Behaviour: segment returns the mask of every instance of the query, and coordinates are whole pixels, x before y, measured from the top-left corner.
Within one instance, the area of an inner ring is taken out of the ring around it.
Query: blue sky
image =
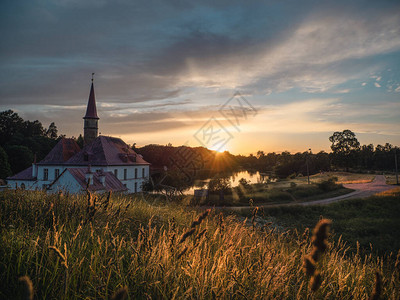
[[[42,0],[38,1],[3,1],[0,16],[0,110],[12,109],[28,120],[39,119],[45,126],[54,120],[61,133],[76,137],[82,132],[83,118],[88,97],[91,72],[95,72],[95,86],[101,133],[121,137],[127,142],[142,145],[152,143],[202,145],[195,135],[212,116],[233,137],[219,149],[246,154],[258,151],[282,151],[329,150],[329,137],[333,131],[353,130],[362,144],[400,143],[400,1],[170,1]],[[238,91],[257,112],[241,120],[239,128],[234,127],[220,112],[221,107]],[[202,142],[211,149],[217,146]]]

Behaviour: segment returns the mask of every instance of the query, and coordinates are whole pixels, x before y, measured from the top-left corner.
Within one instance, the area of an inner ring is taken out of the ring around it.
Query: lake
[[[242,178],[246,179],[250,184],[260,183],[264,182],[270,178],[269,176],[264,173],[260,174],[261,173],[257,171],[255,172],[244,171],[240,171],[242,172],[237,172],[232,174],[229,178],[232,187],[235,187],[239,185],[239,180]],[[207,185],[210,180],[210,177],[209,179],[196,181],[194,185],[190,188],[184,191],[184,194],[189,194],[193,195],[195,189],[206,188],[207,188]]]

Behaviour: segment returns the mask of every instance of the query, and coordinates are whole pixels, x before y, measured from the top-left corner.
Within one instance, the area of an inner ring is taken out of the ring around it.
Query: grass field
[[[340,196],[352,192],[353,190],[345,188],[340,184],[329,184],[329,179],[336,178],[346,182],[365,182],[373,180],[374,175],[363,174],[341,173],[336,172],[332,174],[330,173],[321,174],[313,176],[311,183],[307,185],[307,180],[302,177],[291,179],[280,180],[275,182],[252,184],[245,187],[241,186],[230,189],[231,192],[224,195],[224,200],[220,200],[219,194],[210,194],[208,202],[203,202],[203,204],[221,206],[248,206],[250,201],[256,204],[270,204],[293,203],[324,199]],[[320,185],[324,182],[329,185]]]
[[[277,231],[275,226],[248,226],[237,216],[224,216],[213,211],[206,213],[175,204],[164,204],[152,198],[134,198],[127,196],[96,197],[47,195],[40,192],[0,192],[0,299],[21,299],[24,292],[18,279],[26,274],[32,281],[35,299],[108,299],[118,289],[125,287],[130,299],[222,299],[243,298],[256,299],[365,299],[371,295],[374,285],[376,270],[382,275],[382,298],[399,299],[399,272],[392,258],[346,254],[346,246],[329,238],[329,247],[315,266],[320,273],[321,281],[312,281],[321,285],[314,292],[309,289],[310,277],[303,272],[304,257],[313,249],[309,232]],[[302,218],[309,224],[316,224],[319,218],[318,213],[310,211],[302,213]],[[336,232],[337,226],[334,218],[333,227]]]
[[[388,184],[395,185],[397,182],[396,176],[392,174],[389,175],[388,173],[386,176],[385,174],[386,179],[386,183]],[[399,183],[400,181],[400,175],[399,177]]]
[[[302,231],[306,228],[310,228],[314,226],[315,220],[321,216],[332,220],[333,224],[332,229],[336,236],[336,241],[341,235],[343,239],[352,250],[356,251],[358,241],[363,252],[371,252],[371,243],[372,245],[372,252],[381,255],[386,254],[391,252],[396,253],[400,248],[400,188],[396,190],[384,192],[379,195],[370,197],[366,199],[360,199],[346,200],[327,205],[315,206],[305,206],[283,207],[265,208],[263,212],[266,220],[272,220],[284,228],[295,228]],[[243,211],[242,215],[249,217],[253,211],[249,210],[247,212]]]

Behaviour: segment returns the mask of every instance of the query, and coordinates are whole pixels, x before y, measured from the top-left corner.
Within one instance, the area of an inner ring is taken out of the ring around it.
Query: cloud
[[[382,86],[378,83],[376,82],[374,83],[375,87],[380,88]]]

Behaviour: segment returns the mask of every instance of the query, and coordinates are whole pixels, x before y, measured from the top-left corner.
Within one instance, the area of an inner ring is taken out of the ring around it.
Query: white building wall
[[[138,165],[136,166],[107,166],[105,171],[113,172],[115,176],[115,170],[117,170],[117,178],[128,188],[130,193],[135,193],[135,182],[136,184],[136,192],[142,192],[142,185],[149,177],[149,165]],[[127,175],[125,180],[124,173],[125,168],[127,171]],[[137,169],[137,179],[135,176],[135,169]],[[144,168],[144,177],[142,172]]]
[[[117,178],[128,188],[130,193],[135,193],[135,182],[136,184],[136,192],[142,192],[142,185],[149,177],[149,165],[144,165],[112,166],[91,166],[91,167],[92,172],[99,170],[108,171],[115,174],[115,170],[117,170]],[[60,176],[64,170],[69,167],[87,169],[87,166],[42,165],[37,165],[37,181],[22,181],[10,180],[8,181],[11,188],[15,188],[15,183],[17,183],[19,188],[22,182],[25,184],[25,188],[30,190],[43,189],[52,183],[56,178],[56,171],[57,169]],[[57,183],[57,188],[62,188],[58,186],[65,182],[64,178]],[[75,193],[76,188],[72,186],[70,192]],[[125,168],[127,171],[126,178],[125,180],[124,173]],[[47,180],[45,180],[45,173],[47,169]],[[135,176],[135,169],[137,169],[137,179]],[[68,180],[66,184],[70,184],[70,180]],[[142,173],[144,168],[144,174]],[[71,176],[71,175],[67,172]]]
[[[29,190],[42,189],[38,186],[37,181],[29,180],[7,180],[8,187],[9,185],[11,189],[20,188],[24,187],[24,189]]]
[[[51,186],[51,190],[48,191],[51,193],[55,193],[61,191],[65,192],[67,191],[70,193],[79,193],[83,192],[83,190],[74,177],[67,171],[59,178],[59,180]]]

